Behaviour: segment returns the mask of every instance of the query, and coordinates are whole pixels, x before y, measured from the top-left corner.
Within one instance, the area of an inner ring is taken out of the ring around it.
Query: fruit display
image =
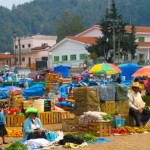
[[[4,115],[9,115],[20,114],[21,112],[22,111],[18,108],[12,108],[8,109],[10,108],[6,108],[2,111],[4,111]]]
[[[120,128],[113,128],[111,131],[112,134],[115,135],[128,135],[128,130],[127,129],[123,127],[118,127]]]
[[[22,137],[23,135],[22,129],[11,129],[13,130],[6,128],[7,132],[7,136],[12,137]]]
[[[127,126],[125,127],[128,131],[130,134],[139,133],[150,132],[150,125],[146,125],[146,126],[137,127],[133,127]]]

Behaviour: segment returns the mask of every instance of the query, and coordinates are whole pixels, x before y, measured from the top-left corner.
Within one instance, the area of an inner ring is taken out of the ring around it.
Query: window
[[[86,58],[86,54],[80,54],[80,60],[84,60]]]
[[[42,57],[42,61],[48,61],[48,57]]]
[[[59,56],[54,56],[54,62],[59,62]]]
[[[18,49],[18,47],[19,46],[15,45],[15,49]]]
[[[145,42],[145,38],[143,37],[139,37],[138,40],[140,42]]]
[[[22,45],[22,48],[25,48],[25,45]]]
[[[62,61],[67,61],[67,55],[63,55],[62,57]]]
[[[25,62],[25,57],[22,57],[22,61]]]
[[[31,47],[31,44],[28,44],[28,48]]]
[[[76,59],[76,55],[70,55],[70,59],[71,61],[75,61]]]

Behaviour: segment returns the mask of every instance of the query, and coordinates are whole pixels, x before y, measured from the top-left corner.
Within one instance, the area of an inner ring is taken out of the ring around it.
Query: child
[[[4,104],[0,103],[0,137],[2,137],[3,142],[2,140],[3,144],[8,144],[5,140],[5,135],[7,135],[7,132],[5,126],[5,117],[3,111],[3,105]]]

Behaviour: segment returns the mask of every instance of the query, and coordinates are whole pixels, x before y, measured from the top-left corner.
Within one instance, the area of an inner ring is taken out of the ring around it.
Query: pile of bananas
[[[137,127],[132,127],[128,126],[124,127],[128,130],[129,133],[139,133],[150,132],[150,125],[145,125],[147,126]]]

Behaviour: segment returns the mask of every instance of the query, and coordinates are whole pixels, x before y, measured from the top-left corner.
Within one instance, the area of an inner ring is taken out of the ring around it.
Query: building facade
[[[48,61],[49,51],[50,47],[51,47],[56,44],[57,36],[38,35],[37,35],[33,35],[35,36],[27,37],[15,37],[14,40],[14,65],[21,67],[24,67],[35,68],[35,64],[37,60],[43,59]]]

